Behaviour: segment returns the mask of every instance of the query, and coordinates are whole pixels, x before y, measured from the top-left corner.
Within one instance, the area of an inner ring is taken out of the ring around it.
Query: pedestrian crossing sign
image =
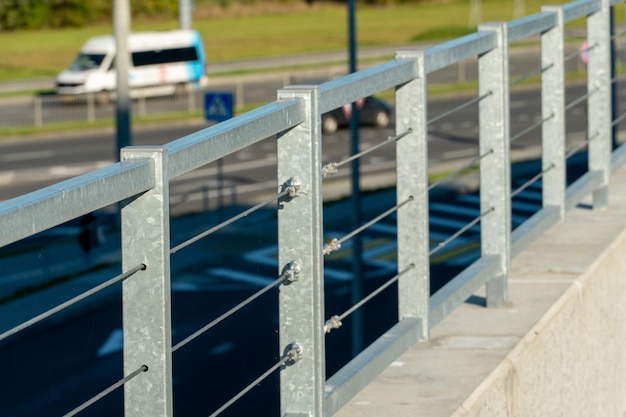
[[[220,122],[232,118],[233,114],[233,93],[207,92],[205,96],[204,104],[205,116],[206,121],[213,121]]]

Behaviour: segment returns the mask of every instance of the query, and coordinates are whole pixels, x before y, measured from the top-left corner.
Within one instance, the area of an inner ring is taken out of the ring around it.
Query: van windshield
[[[99,68],[105,56],[104,54],[97,54],[79,53],[79,54],[71,65],[69,69],[75,71],[84,71]]]

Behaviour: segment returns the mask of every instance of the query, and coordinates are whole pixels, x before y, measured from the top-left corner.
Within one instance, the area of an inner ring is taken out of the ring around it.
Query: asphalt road
[[[6,200],[112,163],[116,158],[116,144],[113,128],[93,131],[33,137],[24,137],[0,141],[0,200]],[[275,189],[275,167],[276,161],[275,140],[270,138],[227,157],[222,162],[208,165],[173,182],[171,191],[173,207],[182,210],[182,204],[194,204],[193,209],[208,208],[211,201],[221,198],[225,203],[234,199],[243,203],[251,193]],[[478,107],[475,103],[429,125],[429,156],[431,167],[477,156]],[[515,135],[540,120],[540,96],[536,89],[524,89],[511,93],[511,134]],[[134,128],[132,136],[132,145],[162,145],[208,126],[200,121],[196,123]],[[341,161],[347,157],[350,146],[348,130],[341,130],[333,134],[324,136],[323,149],[324,163]],[[395,167],[395,150],[393,146],[386,146],[362,160],[363,175],[380,174]],[[431,99],[428,111],[431,119],[470,100],[470,95]],[[586,127],[586,102],[584,101],[568,112],[568,133],[584,135]],[[367,149],[394,134],[392,129],[362,128],[360,133],[361,149]],[[511,146],[516,150],[538,146],[537,130],[522,137]],[[571,86],[567,92],[568,103],[585,94],[585,86]],[[349,169],[339,172],[338,177],[349,177]]]
[[[326,81],[345,73],[345,64],[340,62],[346,59],[346,51],[247,61],[209,63],[209,90],[234,93],[238,105],[257,105],[273,101],[276,96],[276,90],[286,85]],[[40,95],[5,98],[0,101],[0,127],[36,126],[62,122],[110,119],[114,117],[114,107],[110,105],[100,105],[84,99],[70,101],[48,93]],[[161,97],[133,102],[133,113],[141,115],[201,110],[203,106],[203,92],[199,91],[184,97]],[[477,67],[475,58],[441,69],[428,75],[429,85],[461,83],[477,79]],[[539,71],[540,59],[537,47],[516,47],[510,49],[511,65],[511,82]],[[0,84],[0,92],[32,89],[53,90],[55,81],[50,78]],[[424,47],[429,45],[406,45],[381,48],[363,48],[359,50],[359,59],[379,58],[381,62],[393,58],[394,51],[402,49]],[[574,42],[566,46],[566,56],[573,57],[565,62],[567,72],[584,71],[584,67],[577,58],[578,43]],[[251,75],[221,76],[216,74],[247,70],[251,68],[272,72]],[[291,70],[289,66],[304,66],[316,64],[312,70]],[[326,67],[319,69],[321,63],[326,63]]]

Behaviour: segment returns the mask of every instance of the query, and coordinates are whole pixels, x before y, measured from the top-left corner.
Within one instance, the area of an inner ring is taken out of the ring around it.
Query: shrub
[[[72,27],[82,27],[97,21],[111,22],[112,18],[112,0],[0,0],[0,31],[9,31],[21,29],[37,29],[45,27],[57,28]],[[175,17],[178,9],[178,0],[135,0],[130,2],[131,6],[131,12],[134,17]]]

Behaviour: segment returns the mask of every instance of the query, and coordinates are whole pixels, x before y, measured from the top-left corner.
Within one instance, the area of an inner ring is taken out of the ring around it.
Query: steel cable
[[[277,285],[285,281],[285,280],[294,281],[295,279],[289,278],[298,274],[299,270],[293,269],[291,270],[287,269],[280,277],[240,303],[230,309],[206,325],[178,343],[172,348],[172,352],[175,352],[201,335],[237,312]]]
[[[72,298],[41,314],[36,316],[21,324],[1,334],[0,335],[0,342],[10,336],[19,332],[55,314],[98,292],[103,290],[108,287],[129,277],[141,270],[146,270],[146,264],[142,264],[138,266],[88,290],[75,297]]]
[[[554,66],[553,62],[552,64],[549,65],[540,69],[531,71],[528,73],[519,77],[512,81],[511,80],[510,86],[514,86],[534,76],[539,75],[543,73]]]
[[[398,281],[400,277],[416,266],[414,264],[410,264],[407,268],[397,274],[360,301],[340,315],[335,315],[327,320],[323,328],[325,333],[330,333],[331,330],[341,327],[343,320],[355,311],[361,307],[383,291],[394,283]]]
[[[482,213],[477,217],[447,239],[440,243],[430,250],[429,255],[431,256],[435,254],[446,246],[451,242],[460,236],[476,224],[484,217],[495,210],[492,206],[491,208]]]
[[[544,174],[551,170],[555,168],[556,166],[555,164],[551,164],[550,166],[536,175],[526,182],[521,186],[511,193],[511,198],[515,197],[520,193],[527,188],[532,184],[538,180],[543,177]]]
[[[612,122],[611,126],[614,127],[623,121],[626,117],[626,113],[621,114],[619,117],[612,121]]]
[[[174,247],[169,250],[171,255],[211,234],[216,232],[245,217],[271,203],[285,196],[296,196],[301,192],[298,184],[292,182],[285,190],[270,198],[217,225]]]
[[[597,133],[590,138],[582,142],[573,148],[566,154],[565,159],[567,160],[577,153],[582,149],[588,146],[590,140],[591,140],[599,135],[599,133]]]
[[[590,51],[597,47],[599,45],[596,43],[584,49],[571,54],[564,57],[564,61],[566,62],[579,57],[581,53],[585,53]]]
[[[337,172],[337,168],[338,168],[366,155],[379,149],[404,137],[412,132],[412,129],[409,129],[404,132],[398,135],[394,136],[390,136],[384,141],[370,148],[360,152],[340,162],[333,162],[329,163],[322,168],[322,174],[324,178],[329,175],[333,175]]]
[[[591,91],[574,100],[565,106],[565,110],[566,112],[585,100],[593,94],[599,90],[596,88]]]
[[[483,95],[470,100],[454,108],[431,119],[427,123],[428,126],[457,112],[458,111],[471,105],[481,101],[485,98],[493,94],[493,91],[489,91]]]
[[[622,36],[626,34],[626,31],[621,31],[617,33],[612,34],[610,39],[613,40],[617,39],[617,38]]]
[[[109,387],[87,401],[78,407],[63,416],[64,417],[70,417],[74,416],[84,410],[109,394],[120,387],[141,373],[148,371],[148,367],[146,365],[142,365],[140,368],[130,374]]]
[[[328,243],[324,247],[322,253],[323,255],[327,255],[341,248],[341,244],[350,239],[359,233],[393,213],[399,210],[403,206],[410,202],[414,199],[411,195],[407,200],[393,207],[359,227],[343,237],[339,239],[334,238]]]
[[[479,155],[474,158],[468,163],[456,169],[446,176],[432,183],[428,188],[429,191],[446,182],[456,177],[465,170],[473,167],[478,162],[485,157],[493,153],[495,150],[491,149],[481,155]]]
[[[611,84],[613,84],[617,82],[622,81],[626,79],[626,73],[622,73],[622,74],[617,75],[612,78],[611,80]]]
[[[553,112],[551,115],[530,126],[519,132],[515,135],[510,138],[510,143],[514,142],[528,133],[537,128],[542,126],[543,124],[555,116]]]
[[[283,356],[276,364],[271,367],[227,402],[209,416],[210,417],[214,417],[220,414],[225,410],[232,405],[257,385],[274,372],[289,362],[294,363],[298,361],[301,353],[301,349],[298,345],[292,344],[290,350],[286,353]]]

